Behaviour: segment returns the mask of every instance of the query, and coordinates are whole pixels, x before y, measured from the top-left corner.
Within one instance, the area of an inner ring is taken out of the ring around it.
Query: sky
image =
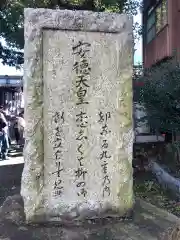
[[[23,70],[16,70],[16,68],[14,67],[10,67],[6,65],[3,65],[0,61],[0,75],[23,75]],[[135,52],[134,59],[134,63],[136,64],[140,62],[141,64],[142,60],[142,38],[136,43],[135,47],[136,51]],[[141,24],[141,14],[139,13],[138,15],[134,17],[134,22],[137,22]]]
[[[135,52],[134,59],[134,63],[140,63],[138,62],[142,63],[142,36],[139,41],[136,43],[135,48],[136,49],[137,49]],[[134,22],[139,22],[137,23],[142,24],[142,19],[141,19],[142,17],[140,11],[138,15],[134,17]]]

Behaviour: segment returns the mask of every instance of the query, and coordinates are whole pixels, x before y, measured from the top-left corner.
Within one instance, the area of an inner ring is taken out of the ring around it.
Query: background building
[[[14,114],[18,114],[19,111],[24,107],[23,104],[23,77],[21,76],[16,76],[0,75],[0,105],[4,106],[7,109],[12,113]]]
[[[142,14],[143,24],[143,64],[144,70],[151,67],[158,66],[164,61],[170,59],[176,52],[178,59],[180,56],[180,0],[143,0],[143,10]],[[166,133],[166,137],[167,136],[172,134]]]
[[[143,32],[143,56],[144,68],[148,68],[157,63],[165,60],[172,56],[174,51],[180,51],[180,0],[144,0],[143,3]]]

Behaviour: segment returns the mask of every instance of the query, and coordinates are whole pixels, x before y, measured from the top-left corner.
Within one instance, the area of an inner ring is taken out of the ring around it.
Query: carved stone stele
[[[21,194],[24,200],[26,218],[27,222],[43,222],[62,221],[70,218],[76,220],[86,217],[97,217],[111,215],[115,213],[123,217],[133,206],[132,148],[133,142],[132,111],[132,57],[133,53],[132,28],[132,18],[124,15],[83,11],[78,11],[39,9],[25,9],[25,54],[24,77],[26,136],[26,142],[24,152],[25,164],[22,179]]]

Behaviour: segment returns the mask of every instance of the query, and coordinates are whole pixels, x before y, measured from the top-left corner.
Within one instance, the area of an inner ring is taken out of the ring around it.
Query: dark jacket
[[[4,113],[0,113],[0,130],[1,132],[3,128],[7,126],[7,122],[3,114]]]

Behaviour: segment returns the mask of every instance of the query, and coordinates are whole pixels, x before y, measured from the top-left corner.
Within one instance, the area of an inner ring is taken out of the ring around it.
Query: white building
[[[24,103],[23,98],[23,77],[21,76],[16,76],[0,75],[0,105],[5,107],[7,109],[13,113],[18,114],[18,111],[22,108],[24,107],[23,104]]]

